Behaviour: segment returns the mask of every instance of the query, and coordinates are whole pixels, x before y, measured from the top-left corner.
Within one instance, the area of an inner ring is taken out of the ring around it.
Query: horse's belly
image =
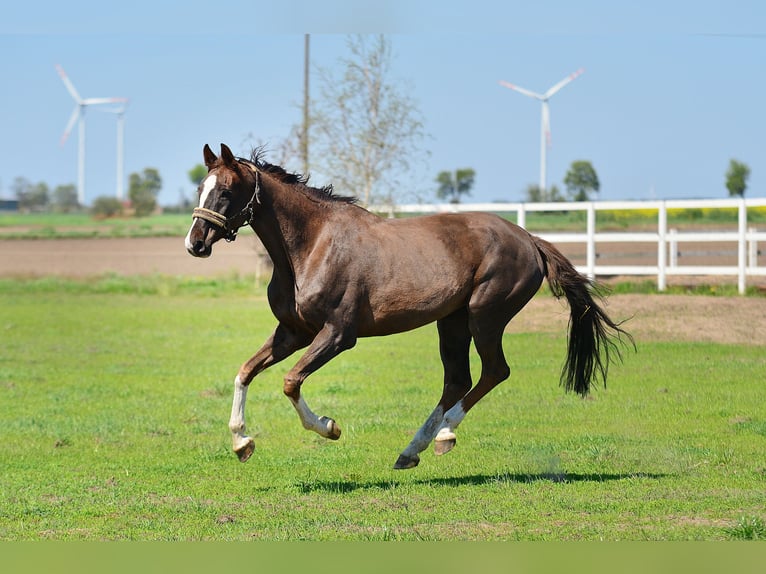
[[[375,336],[396,333],[414,329],[437,320],[448,315],[459,308],[466,305],[470,294],[470,285],[461,285],[437,286],[431,285],[406,285],[384,290],[370,297],[369,304],[361,316],[359,336]]]

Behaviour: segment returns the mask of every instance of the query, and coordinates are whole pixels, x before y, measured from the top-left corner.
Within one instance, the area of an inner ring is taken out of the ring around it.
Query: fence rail
[[[740,294],[745,292],[748,277],[766,276],[766,267],[759,264],[758,242],[766,242],[766,232],[747,227],[747,212],[750,208],[766,206],[766,198],[749,199],[625,201],[546,203],[487,203],[465,204],[415,204],[372,208],[381,213],[396,214],[479,211],[516,213],[516,223],[526,228],[526,215],[530,212],[583,211],[587,212],[585,232],[575,233],[535,233],[554,243],[578,243],[586,245],[586,264],[577,268],[591,277],[610,275],[656,275],[658,290],[664,290],[667,285],[667,277],[673,275],[721,275],[736,276]],[[723,231],[681,232],[668,228],[667,217],[668,209],[728,209],[737,208],[738,218],[736,229]],[[597,211],[611,211],[634,210],[657,210],[657,230],[648,232],[596,232]],[[656,243],[656,263],[649,265],[598,265],[596,245],[606,243]],[[678,265],[679,244],[701,242],[736,244],[737,265]]]

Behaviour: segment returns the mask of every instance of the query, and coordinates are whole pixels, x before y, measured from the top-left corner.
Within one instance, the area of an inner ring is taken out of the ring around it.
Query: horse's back
[[[536,291],[542,280],[542,260],[528,233],[516,225],[493,214],[473,212],[453,214],[442,214],[394,220],[382,220],[369,229],[369,236],[358,242],[358,261],[364,261],[364,275],[359,277],[369,311],[370,321],[363,330],[378,334],[413,328],[444,317],[458,309],[473,304],[483,306],[488,299],[503,299],[521,287],[525,293]]]
[[[483,212],[466,212],[439,214],[386,221],[397,237],[407,242],[411,250],[421,250],[424,254],[445,251],[449,254],[449,259],[462,266],[506,266],[515,262],[533,266],[541,263],[540,254],[527,231],[513,223],[495,214]]]

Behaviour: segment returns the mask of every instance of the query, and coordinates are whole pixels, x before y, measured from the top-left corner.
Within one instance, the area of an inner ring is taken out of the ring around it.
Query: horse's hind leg
[[[468,392],[472,385],[469,362],[469,351],[471,335],[468,325],[468,313],[466,308],[463,308],[437,322],[439,337],[441,358],[444,368],[444,384],[442,396],[434,410],[399,457],[394,466],[395,469],[414,468],[419,462],[419,454],[431,443],[440,427],[445,414],[452,407]],[[437,447],[436,454],[443,454]]]
[[[504,289],[502,278],[493,285],[487,285],[482,289],[475,291],[468,306],[469,319],[468,324],[478,354],[481,360],[481,375],[479,381],[466,395],[447,411],[435,438],[435,448],[437,453],[442,454],[448,452],[454,447],[456,440],[455,430],[471,408],[496,386],[510,376],[510,370],[503,353],[502,340],[505,327],[511,320],[528,302],[532,298],[539,287],[543,277],[541,269],[531,266],[513,272],[514,266],[509,266],[512,277],[504,277],[513,287],[509,290]],[[504,292],[510,293],[506,296],[499,296]]]
[[[444,454],[450,451],[456,444],[456,436],[455,431],[471,408],[497,385],[509,377],[510,371],[504,356],[502,348],[502,334],[505,322],[502,326],[498,324],[481,326],[481,328],[473,327],[474,342],[482,364],[481,376],[477,384],[467,394],[445,413],[440,427],[435,438],[435,450],[437,454]],[[496,317],[493,322],[498,322]]]

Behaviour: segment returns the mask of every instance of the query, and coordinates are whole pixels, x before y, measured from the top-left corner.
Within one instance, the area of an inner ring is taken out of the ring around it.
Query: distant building
[[[19,203],[17,199],[0,199],[0,212],[14,212],[18,211],[19,207]]]

